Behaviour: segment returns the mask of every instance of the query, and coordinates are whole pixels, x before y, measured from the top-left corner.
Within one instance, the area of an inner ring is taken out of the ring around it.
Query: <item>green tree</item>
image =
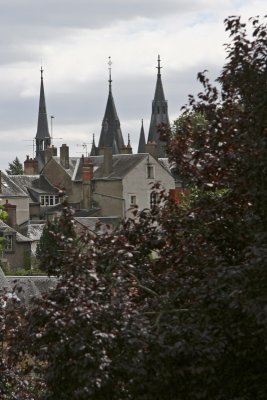
[[[54,236],[60,246],[64,244],[64,251],[59,252],[64,269],[56,288],[43,299],[37,300],[26,316],[25,330],[21,330],[15,354],[32,356],[36,361],[37,373],[46,383],[45,400],[174,400],[183,399],[242,400],[265,400],[267,391],[267,239],[266,187],[267,183],[266,133],[267,129],[267,73],[266,69],[267,47],[266,26],[257,19],[251,19],[252,37],[248,37],[246,26],[238,17],[231,17],[224,21],[232,42],[226,47],[227,61],[219,78],[220,89],[213,87],[203,73],[198,74],[204,90],[197,98],[189,97],[189,104],[185,109],[183,127],[178,126],[175,133],[163,129],[164,138],[169,135],[169,158],[179,166],[180,174],[195,187],[191,197],[181,206],[175,204],[166,197],[164,206],[138,212],[136,219],[128,219],[111,235],[104,235],[93,240],[85,234],[78,242],[66,241],[63,235]],[[193,127],[189,120],[197,112],[205,118],[205,129]],[[192,146],[199,135],[201,146]],[[165,195],[160,187],[155,187],[161,197]]]
[[[40,269],[50,275],[58,275],[62,274],[64,266],[62,262],[62,255],[61,253],[65,251],[66,246],[75,241],[76,235],[74,228],[73,217],[72,219],[73,213],[67,203],[63,203],[62,213],[60,217],[52,221],[47,221],[37,247],[36,255],[40,265]]]
[[[23,175],[23,167],[18,157],[16,157],[13,162],[9,163],[9,168],[5,170],[8,175]]]

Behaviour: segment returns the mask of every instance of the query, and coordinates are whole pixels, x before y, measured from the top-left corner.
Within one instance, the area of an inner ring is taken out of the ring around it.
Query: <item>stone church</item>
[[[24,175],[39,175],[46,184],[46,188],[39,186],[39,198],[35,188],[35,200],[40,202],[41,207],[51,208],[60,204],[60,194],[64,193],[70,203],[77,213],[87,211],[87,215],[102,216],[104,217],[114,215],[121,217],[129,216],[131,207],[138,207],[139,209],[150,208],[156,199],[152,189],[154,183],[159,182],[168,192],[175,189],[175,181],[168,166],[165,152],[164,143],[160,140],[157,127],[161,124],[169,125],[168,104],[165,98],[161,76],[161,61],[158,55],[156,85],[152,108],[150,124],[147,141],[145,138],[143,122],[141,128],[137,155],[133,154],[129,136],[127,144],[125,144],[117,111],[112,91],[111,67],[109,68],[108,95],[98,145],[93,141],[89,157],[70,157],[68,144],[63,144],[58,151],[51,143],[51,136],[49,130],[44,87],[43,71],[41,68],[41,78],[37,132],[35,137],[36,149],[35,159],[27,158],[24,163]],[[29,187],[33,194],[34,188]]]
[[[69,148],[67,144],[62,144],[58,149],[52,145],[52,139],[49,128],[45,97],[43,70],[41,67],[41,78],[37,130],[35,138],[35,158],[26,157],[24,164],[24,175],[8,175],[0,171],[0,200],[8,211],[10,220],[7,224],[1,223],[0,234],[8,238],[9,248],[4,250],[4,255],[14,269],[26,264],[22,260],[28,258],[39,239],[45,221],[61,214],[61,201],[65,198],[75,211],[75,217],[78,224],[88,227],[98,234],[95,227],[99,225],[99,221],[108,221],[109,227],[116,226],[121,218],[132,217],[134,211],[152,208],[158,200],[157,194],[152,188],[157,182],[168,192],[175,195],[178,188],[165,157],[164,143],[160,141],[157,127],[163,123],[169,126],[168,105],[165,99],[161,75],[160,57],[158,61],[155,94],[153,99],[150,125],[147,140],[145,138],[144,127],[142,122],[137,155],[133,153],[129,137],[126,145],[124,140],[112,91],[111,69],[109,69],[108,94],[98,145],[93,141],[89,156],[74,157],[69,155]]]

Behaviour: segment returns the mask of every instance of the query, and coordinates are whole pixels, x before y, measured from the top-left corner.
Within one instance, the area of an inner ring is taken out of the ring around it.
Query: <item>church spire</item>
[[[97,156],[98,154],[97,148],[95,144],[95,136],[93,132],[93,140],[91,149],[90,156]]]
[[[138,149],[138,153],[145,153],[145,144],[146,144],[145,140],[145,136],[143,122],[143,118],[141,124],[141,129],[140,133]]]
[[[109,70],[109,82],[108,80],[109,84],[109,90],[111,93],[111,86],[112,82],[111,75],[111,67],[112,63],[110,55],[109,58],[109,62],[108,60]]]
[[[43,69],[41,66],[41,81],[40,90],[39,105],[38,120],[37,127],[37,131],[35,139],[36,143],[36,156],[38,157],[51,143],[51,137],[49,131],[48,125],[48,121],[46,107],[44,90],[43,77]]]
[[[156,67],[158,71],[157,75],[157,79],[155,91],[154,99],[152,103],[152,111],[149,131],[148,138],[148,142],[156,142],[158,147],[158,157],[165,157],[164,143],[160,141],[158,130],[158,126],[161,124],[165,124],[169,127],[168,104],[165,99],[163,87],[161,77],[161,68],[162,70],[160,57],[158,54],[157,67]]]
[[[109,67],[109,92],[104,117],[103,119],[101,132],[99,140],[98,149],[105,147],[111,147],[114,155],[120,152],[120,149],[124,148],[124,142],[120,126],[120,122],[117,113],[113,97],[111,83],[112,83],[111,74],[111,66],[112,64],[110,56],[108,63]]]

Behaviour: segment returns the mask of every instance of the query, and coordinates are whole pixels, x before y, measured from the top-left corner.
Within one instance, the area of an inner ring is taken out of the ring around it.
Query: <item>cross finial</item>
[[[158,66],[156,67],[158,70],[158,75],[160,75],[160,70],[162,67],[160,65],[161,60],[160,59],[160,55],[158,55]]]
[[[109,87],[111,88],[112,79],[111,78],[111,67],[112,63],[110,55],[109,58],[109,62],[108,60],[109,70]]]

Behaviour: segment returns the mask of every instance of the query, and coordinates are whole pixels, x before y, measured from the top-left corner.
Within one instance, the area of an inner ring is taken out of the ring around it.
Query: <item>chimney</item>
[[[29,158],[29,154],[28,156],[27,154],[26,159],[24,162],[24,175],[34,175],[38,174],[38,161],[35,159]]]
[[[9,203],[8,204],[8,200],[6,200],[6,204],[4,206],[5,211],[8,213],[7,223],[10,227],[15,228],[17,227],[16,207],[16,205],[13,205]]]
[[[93,165],[92,161],[88,158],[82,158],[82,186],[83,194],[82,207],[86,209],[92,208],[91,207],[92,200],[91,189],[91,181],[93,177]]]
[[[100,155],[104,154],[103,169],[103,176],[109,176],[112,171],[113,164],[112,155],[112,148],[110,147],[104,147],[100,149]]]
[[[127,145],[120,149],[120,154],[132,154],[132,150],[131,146]]]
[[[2,193],[2,172],[0,169],[0,193]]]
[[[61,164],[65,169],[69,169],[69,148],[66,144],[62,144],[62,146],[60,148],[60,162]]]
[[[157,149],[157,145],[155,141],[150,141],[152,142],[148,142],[145,146],[145,152],[149,154],[156,159],[158,158]]]

